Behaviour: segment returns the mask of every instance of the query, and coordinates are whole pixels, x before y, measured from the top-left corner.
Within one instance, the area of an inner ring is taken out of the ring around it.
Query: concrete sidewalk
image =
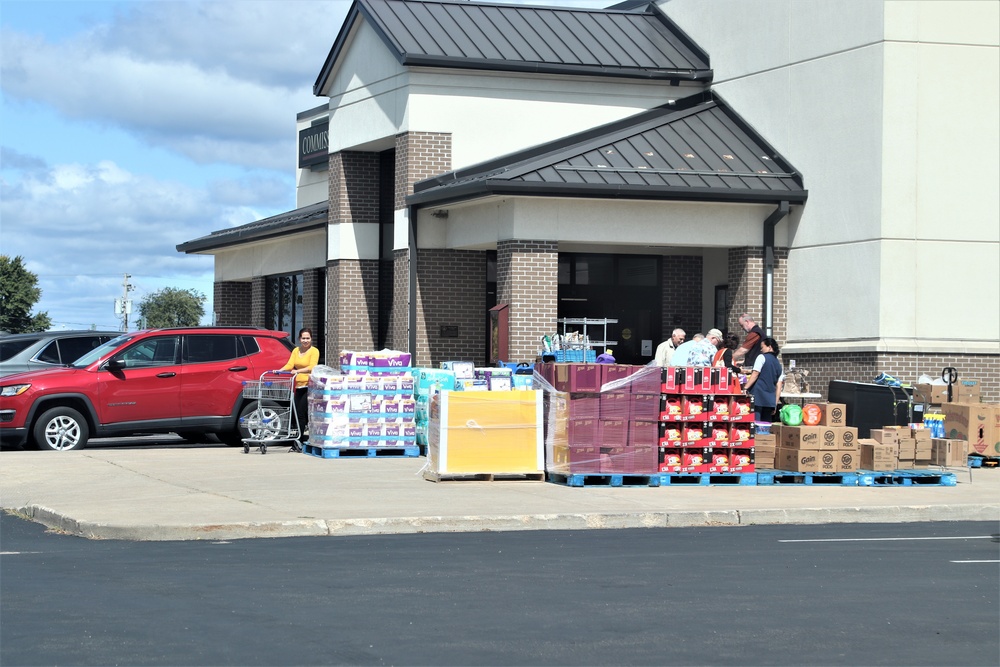
[[[1000,521],[1000,469],[957,471],[958,486],[903,486],[849,487],[832,485],[611,487],[572,488],[538,481],[425,481],[421,474],[425,458],[371,458],[323,459],[272,448],[267,455],[224,447],[197,448],[109,448],[60,453],[0,451],[0,506],[67,533],[98,539],[177,540],[434,532],[740,525],[788,523],[896,522],[970,520]]]

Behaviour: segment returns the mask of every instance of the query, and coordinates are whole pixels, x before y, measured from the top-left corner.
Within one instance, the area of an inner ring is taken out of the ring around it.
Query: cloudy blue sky
[[[175,245],[210,233],[294,208],[295,114],[326,101],[312,96],[312,85],[351,4],[346,0],[215,0],[211,1],[137,0],[119,2],[0,0],[0,254],[23,257],[44,292],[36,310],[47,311],[55,328],[121,328],[113,309],[127,272],[136,290],[130,295],[136,307],[143,297],[165,287],[196,290],[208,296],[205,323],[211,323],[213,258],[177,253]],[[532,3],[602,7],[613,3],[558,1]]]

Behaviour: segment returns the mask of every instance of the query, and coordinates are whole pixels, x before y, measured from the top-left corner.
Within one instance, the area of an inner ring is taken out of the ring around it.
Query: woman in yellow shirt
[[[294,348],[287,363],[280,371],[296,371],[295,386],[295,400],[296,416],[298,421],[300,437],[304,435],[305,427],[308,423],[307,412],[307,402],[309,374],[318,363],[319,359],[319,350],[312,346],[312,331],[308,328],[302,328],[299,332],[299,346]]]

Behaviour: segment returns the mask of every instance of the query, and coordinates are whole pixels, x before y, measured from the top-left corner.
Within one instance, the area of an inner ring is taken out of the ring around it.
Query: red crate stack
[[[748,473],[754,471],[753,452],[754,432],[752,399],[741,392],[735,375],[727,369],[696,367],[664,368],[659,408],[658,469],[665,473]]]

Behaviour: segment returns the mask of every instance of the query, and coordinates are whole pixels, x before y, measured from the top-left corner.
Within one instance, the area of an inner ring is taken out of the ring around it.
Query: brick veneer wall
[[[327,324],[328,337],[325,347],[327,364],[337,367],[341,350],[367,351],[376,349],[378,344],[378,310],[379,260],[334,260],[327,263],[327,282],[329,297],[327,301]]]
[[[703,260],[702,256],[665,256],[662,260],[662,329],[663,341],[671,337],[674,328],[683,328],[689,340],[696,332],[704,332],[702,328],[702,304]]]
[[[379,223],[379,173],[380,161],[378,153],[344,151],[331,154],[329,161],[329,208],[328,219],[330,224],[343,222],[366,223]]]
[[[437,367],[441,361],[455,360],[472,361],[479,367],[485,364],[486,309],[485,302],[486,251],[434,249],[419,249],[418,254],[417,275],[417,349],[412,364]],[[453,338],[441,336],[441,326],[458,326],[458,337]]]
[[[379,342],[379,308],[380,268],[378,260],[335,259],[327,263],[327,328],[329,337],[325,345],[327,365],[338,366],[340,350],[375,350]],[[329,209],[328,224],[332,226],[341,223],[380,224],[380,154],[371,152],[343,151],[329,155]]]
[[[884,372],[904,382],[915,383],[921,375],[927,375],[934,379],[939,378],[944,367],[955,367],[960,379],[978,379],[980,383],[982,402],[1000,402],[1000,355],[962,355],[864,352],[864,353],[781,354],[786,369],[790,359],[795,359],[797,368],[809,370],[807,378],[811,391],[821,393],[825,401],[828,397],[829,381],[834,380],[870,383],[879,373]]]
[[[395,149],[396,162],[394,207],[397,211],[405,208],[405,197],[413,192],[413,183],[451,170],[452,142],[450,133],[408,132],[396,136]]]
[[[250,282],[226,281],[214,282],[213,295],[213,308],[216,315],[216,324],[220,326],[251,326],[250,316],[252,311],[251,305],[252,299],[252,286]]]
[[[533,241],[510,240],[497,242],[497,304],[509,303],[510,336],[509,341],[509,361],[533,361],[541,348],[541,338],[558,330],[558,243],[554,241]]]
[[[739,316],[745,312],[749,313],[762,328],[766,330],[763,309],[764,290],[763,247],[741,247],[728,249],[728,297],[727,330],[743,337],[743,332],[738,321]],[[775,263],[773,275],[772,334],[779,346],[784,343],[787,332],[787,268],[788,248],[775,248]]]
[[[267,326],[267,301],[266,278],[263,276],[254,276],[251,281],[251,319],[250,326],[263,327]]]
[[[475,357],[456,356],[483,346],[485,325],[480,321],[473,322],[470,313],[448,311],[433,314],[428,323],[425,313],[427,307],[422,304],[422,295],[427,297],[430,304],[437,304],[440,285],[454,285],[455,273],[443,274],[440,266],[422,267],[421,262],[425,256],[424,251],[420,251],[418,265],[417,323],[409,323],[409,250],[397,249],[393,251],[392,274],[392,303],[385,329],[387,339],[394,349],[410,351],[415,356],[411,363],[437,365],[440,360],[471,359],[483,356],[480,350]],[[413,192],[413,183],[451,170],[452,145],[450,133],[409,132],[396,135],[394,157],[395,161],[393,206],[396,211],[406,209],[405,197]],[[459,324],[460,339],[440,339],[440,327],[442,323]],[[470,284],[460,285],[470,289],[484,279],[485,270],[474,269]],[[409,325],[416,328],[417,350],[409,350]],[[428,261],[437,261],[437,255],[433,252],[427,252]],[[473,301],[465,307],[482,309],[478,301]],[[445,303],[457,306],[457,297]],[[478,343],[465,339],[478,336]]]

